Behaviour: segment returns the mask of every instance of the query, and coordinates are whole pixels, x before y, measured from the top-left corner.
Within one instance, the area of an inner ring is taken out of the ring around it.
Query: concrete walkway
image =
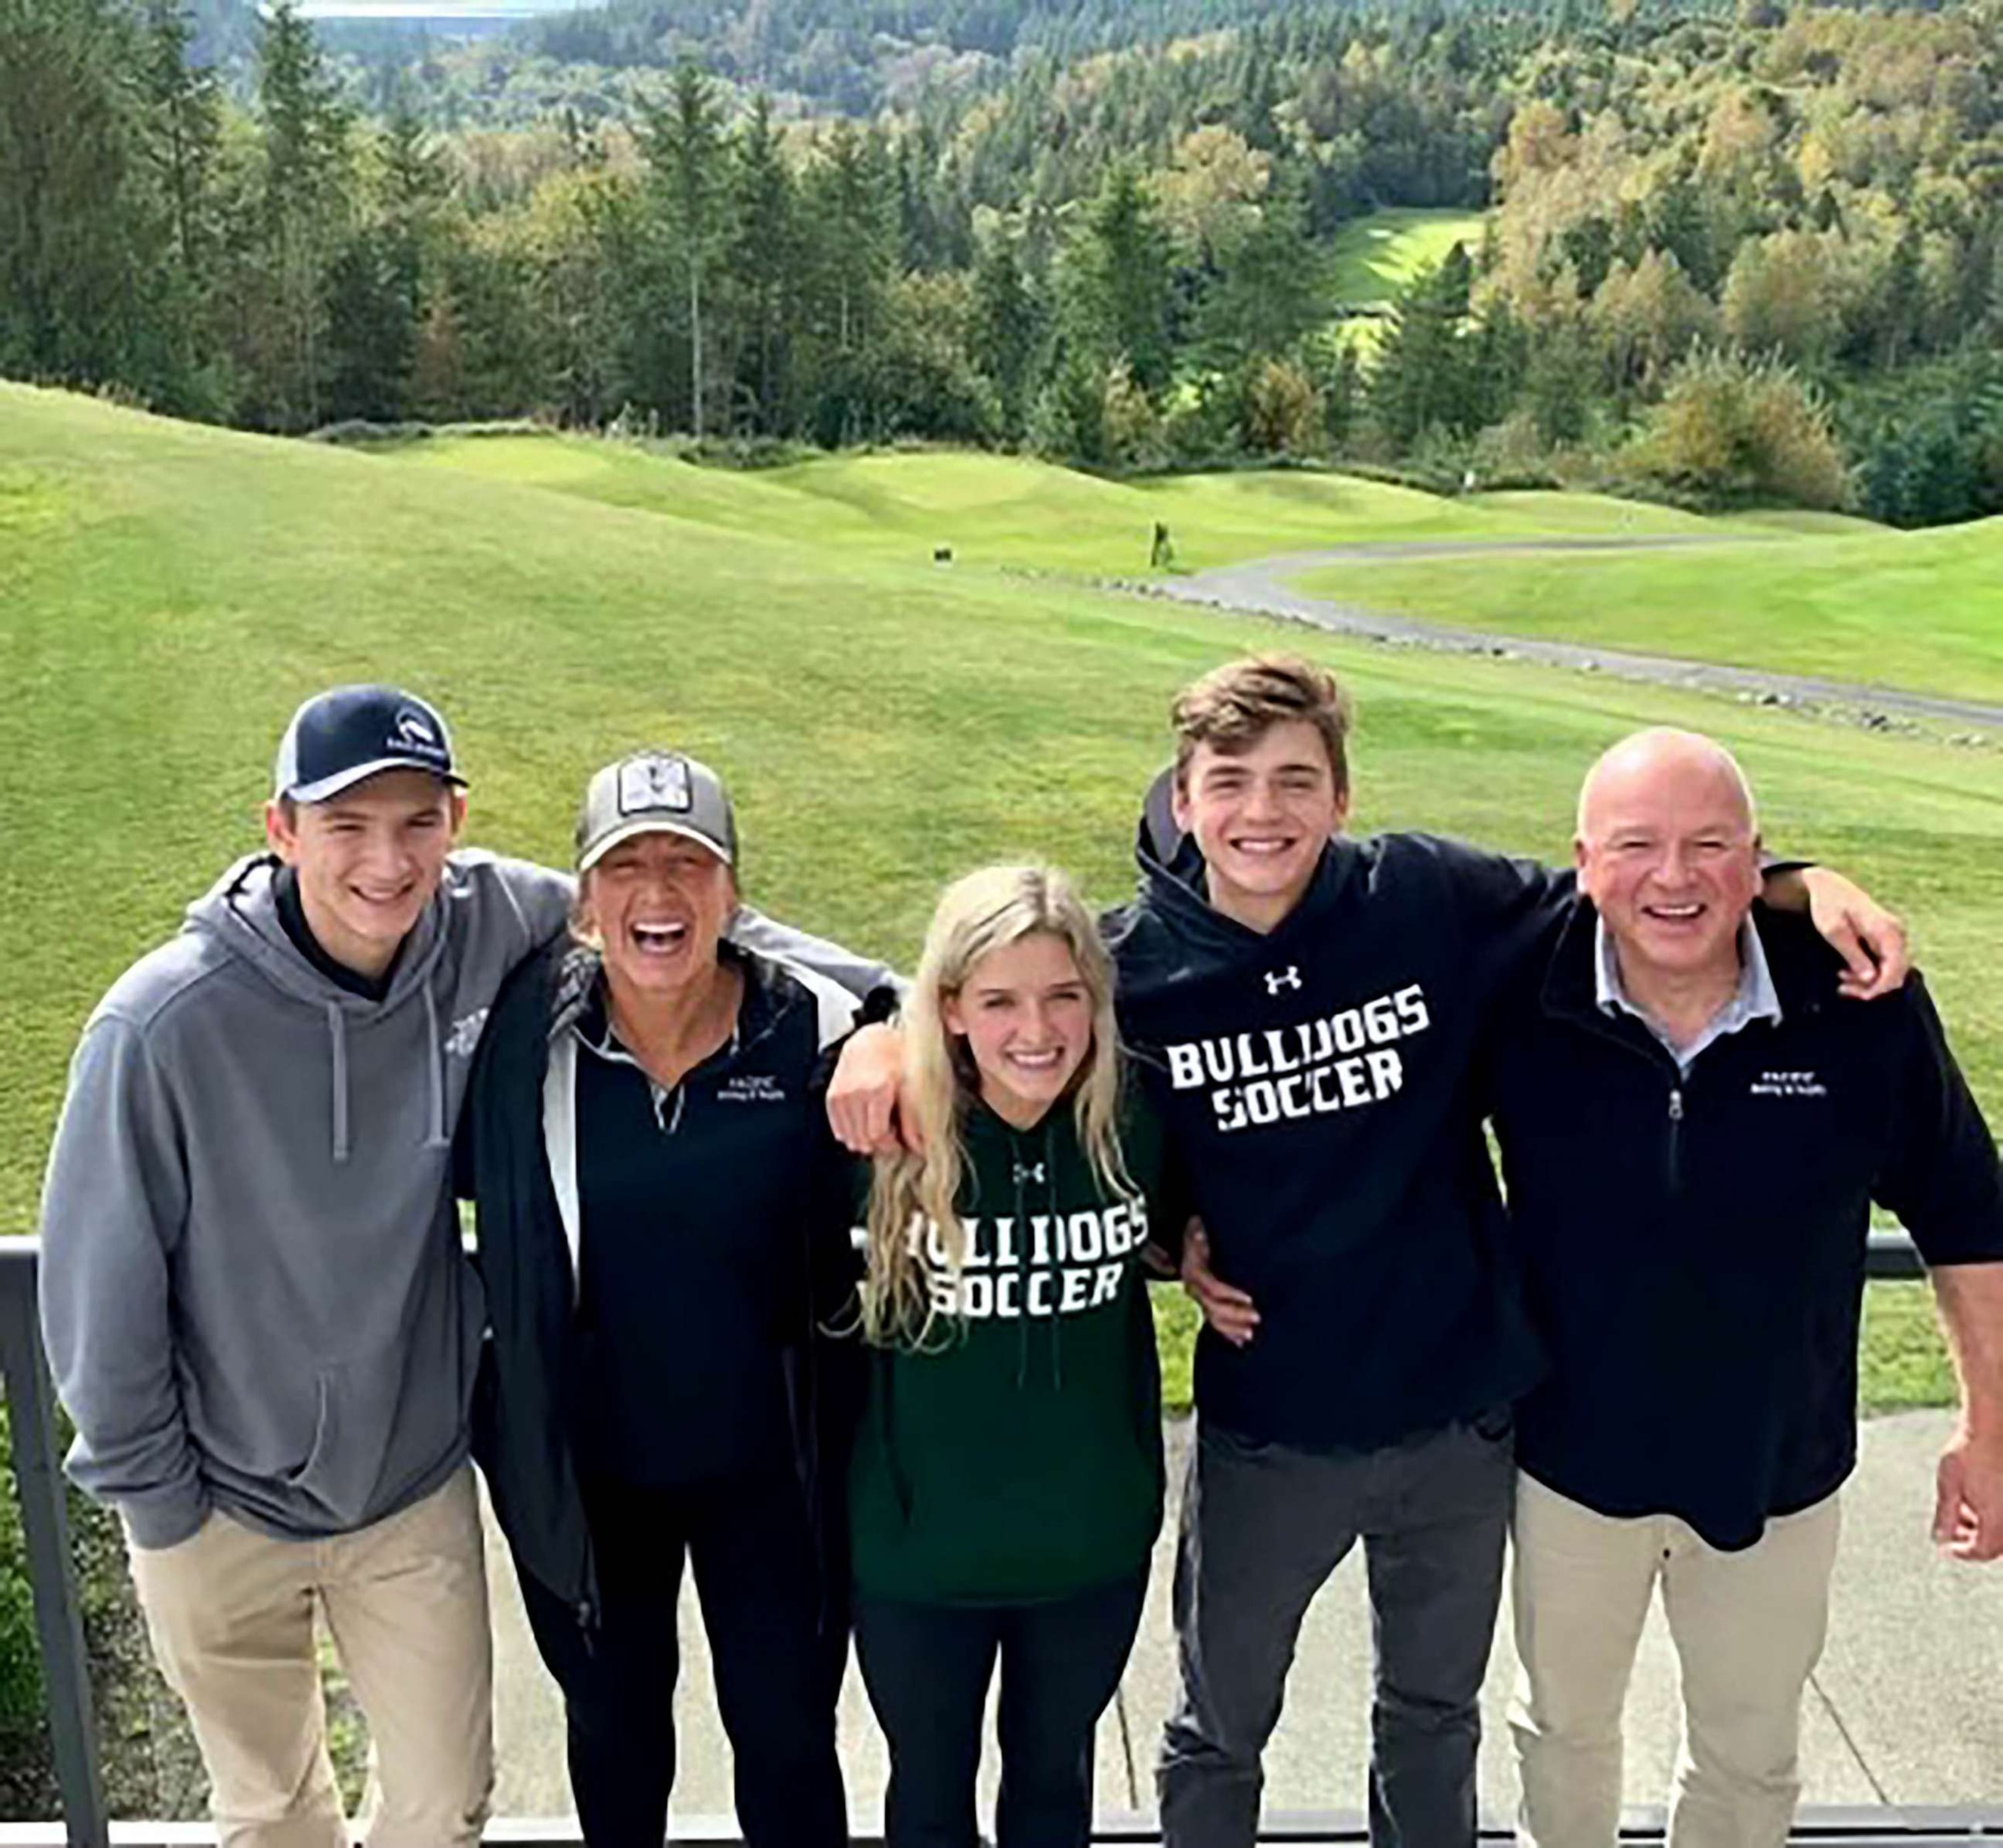
[[[1921,1413],[1875,1420],[1865,1426],[1861,1468],[1847,1490],[1830,1644],[1816,1679],[1804,1728],[1805,1802],[1817,1805],[1992,1804],[2003,1797],[2003,1567],[1969,1568],[1938,1557],[1928,1539],[1934,1459],[1950,1425],[1947,1413]],[[1287,1711],[1268,1756],[1268,1811],[1360,1811],[1367,1742],[1369,1647],[1359,1559],[1339,1570],[1309,1616],[1290,1684]],[[568,1815],[561,1707],[530,1640],[505,1549],[495,1544],[501,1816]],[[1170,1539],[1159,1547],[1148,1609],[1117,1709],[1101,1726],[1098,1745],[1099,1802],[1105,1811],[1152,1811],[1148,1766],[1176,1683],[1166,1598]],[[691,1594],[685,1600],[676,1813],[689,1817],[724,1815],[732,1808],[728,1752],[717,1722],[701,1630]],[[1645,1635],[1628,1707],[1627,1800],[1638,1807],[1660,1804],[1667,1791],[1676,1740],[1674,1661],[1658,1611]],[[842,1748],[853,1814],[873,1828],[880,1817],[884,1752],[852,1665],[841,1710]],[[1505,1615],[1485,1693],[1481,1788],[1485,1815],[1505,1819],[1515,1798],[1503,1715],[1515,1665]],[[1169,1424],[1172,1489],[1187,1448],[1187,1426]],[[992,1752],[983,1779],[992,1801]]]

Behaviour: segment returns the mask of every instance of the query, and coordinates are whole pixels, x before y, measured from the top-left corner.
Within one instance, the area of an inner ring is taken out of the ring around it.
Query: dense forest
[[[1125,470],[1285,457],[1378,465],[1441,484],[1563,480],[1712,504],[1774,499],[1924,524],[2003,509],[2003,0],[1873,9],[1744,0],[1736,13],[1662,15],[1646,6],[1278,5],[1278,1],[773,0],[746,8],[640,0],[529,23],[500,41],[446,47],[411,34],[321,39],[285,6],[260,23],[222,0],[0,0],[0,373],[110,389],[173,412],[266,429],[525,416],[687,436],[739,452],[917,438],[1026,448],[1087,466]],[[1463,208],[1480,227],[1365,329],[1330,290],[1327,253],[1346,225],[1385,207]]]

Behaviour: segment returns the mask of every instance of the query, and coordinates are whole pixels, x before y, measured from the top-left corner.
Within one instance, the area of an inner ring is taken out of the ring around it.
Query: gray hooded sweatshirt
[[[184,931],[129,969],[93,1012],[75,1055],[44,1196],[41,1299],[45,1340],[60,1394],[78,1427],[68,1469],[81,1488],[119,1507],[138,1546],[163,1548],[193,1535],[212,1507],[274,1535],[306,1539],[349,1532],[395,1512],[439,1486],[466,1455],[466,1413],[484,1320],[477,1280],[463,1256],[450,1181],[452,1131],[481,1025],[506,973],[563,926],[572,887],[561,876],[526,864],[467,851],[453,855],[439,893],[404,943],[386,994],[378,1001],[343,991],[304,959],[279,923],[270,858],[243,861],[189,910]]]
[[[564,927],[574,889],[568,877],[522,862],[466,851],[453,855],[439,892],[404,943],[382,1000],[346,993],[300,955],[278,918],[270,858],[241,861],[189,910],[184,931],[127,971],[91,1015],[75,1057],[44,1195],[40,1289],[44,1339],[60,1396],[78,1430],[66,1467],[80,1488],[119,1508],[138,1546],[163,1549],[194,1535],[212,1507],[278,1537],[313,1539],[355,1530],[410,1505],[443,1482],[467,1454],[467,1412],[484,1317],[477,1277],[463,1258],[451,1183],[451,1137],[480,1031],[505,975]],[[730,928],[740,944],[829,977],[861,998],[895,980],[887,968],[743,909]]]

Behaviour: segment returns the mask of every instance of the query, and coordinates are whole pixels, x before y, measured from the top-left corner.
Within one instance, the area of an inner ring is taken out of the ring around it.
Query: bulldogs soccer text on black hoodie
[[[1428,836],[1398,835],[1331,842],[1297,909],[1271,934],[1249,930],[1209,906],[1194,842],[1171,844],[1142,823],[1140,897],[1106,922],[1119,971],[1121,1023],[1180,1156],[1220,1276],[1250,1292],[1261,1314],[1256,1338],[1240,1349],[1208,1334],[1198,1343],[1195,1393],[1203,1417],[1243,1438],[1316,1451],[1376,1448],[1508,1404],[1536,1377],[1540,1361],[1508,1269],[1501,1207],[1484,1141],[1472,1072],[1477,1037],[1504,976],[1542,941],[1572,889],[1569,876]]]

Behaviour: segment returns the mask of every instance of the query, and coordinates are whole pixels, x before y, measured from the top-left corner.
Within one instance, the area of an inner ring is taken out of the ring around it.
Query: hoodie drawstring
[[[330,1039],[331,1059],[333,1159],[338,1164],[348,1161],[351,1150],[348,1068],[346,1044],[345,1015],[341,1004],[330,1000],[323,1004]],[[428,1064],[429,1123],[425,1147],[433,1150],[449,1147],[445,1109],[445,1048],[440,1036],[438,1004],[428,984],[422,989],[431,1057]]]
[[[426,1015],[428,1039],[432,1056],[429,1069],[431,1120],[425,1148],[436,1149],[449,1146],[450,1139],[446,1134],[445,1106],[445,1064],[446,1052],[441,1034],[437,1001],[428,981],[422,989]]]
[[[344,1013],[339,1004],[330,1000],[323,1004],[331,1041],[332,1130],[332,1155],[334,1162],[344,1163],[349,1158],[350,1147],[348,1081]]]
[[[1043,1171],[1047,1190],[1047,1205],[1054,1224],[1059,1217],[1059,1193],[1053,1126],[1047,1114],[1043,1126],[1044,1157]],[[1061,1364],[1061,1330],[1063,1318],[1059,1313],[1050,1316],[1050,1352],[1053,1390],[1061,1393],[1063,1385]]]
[[[1030,1235],[1024,1186],[1027,1170],[1019,1150],[1012,1145],[1010,1151],[1015,1197],[1015,1223],[1026,1256],[1031,1249],[1029,1242]],[[1023,1390],[1027,1384],[1029,1318],[1026,1300],[1017,1319],[1019,1335],[1018,1365],[1015,1383],[1018,1392]],[[1033,1272],[1027,1261],[1023,1266],[1023,1287],[1026,1291]]]

